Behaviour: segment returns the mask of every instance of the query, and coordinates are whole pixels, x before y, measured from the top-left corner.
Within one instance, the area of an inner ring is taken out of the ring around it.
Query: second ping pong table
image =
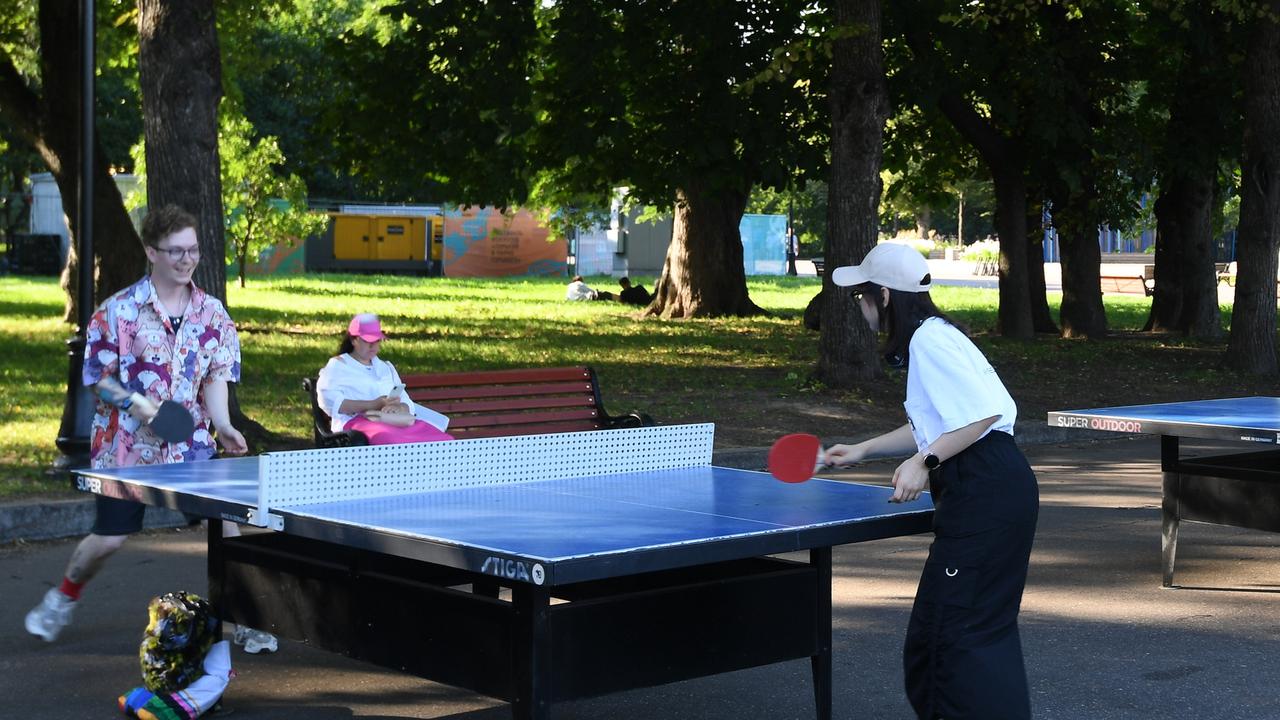
[[[816,479],[799,485],[782,484],[764,473],[710,466],[713,425],[686,425],[408,445],[299,451],[177,465],[77,471],[80,489],[211,517],[208,552],[209,594],[221,617],[354,657],[508,701],[516,718],[550,718],[551,703],[810,657],[818,718],[831,717],[831,558],[832,546],[929,531],[933,510],[930,498],[890,505],[891,488]],[[222,539],[220,521],[254,524],[274,531]],[[806,550],[808,562],[776,556]]]
[[[1280,448],[1280,397],[1246,397],[1049,412],[1048,423],[1054,427],[1161,435],[1162,503],[1162,586],[1172,588],[1179,524],[1185,520],[1280,533]],[[1196,456],[1181,453],[1181,438],[1215,440],[1241,447],[1272,446],[1263,450]]]

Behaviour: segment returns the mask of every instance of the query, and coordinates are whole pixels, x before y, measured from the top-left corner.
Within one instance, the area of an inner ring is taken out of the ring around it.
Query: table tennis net
[[[382,497],[424,492],[561,478],[586,477],[710,465],[714,435],[714,424],[693,424],[570,433],[481,438],[432,443],[335,448],[269,453],[259,458],[259,506],[263,510],[303,504]]]

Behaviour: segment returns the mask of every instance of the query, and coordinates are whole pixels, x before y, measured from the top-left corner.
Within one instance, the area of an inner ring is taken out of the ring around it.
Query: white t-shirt
[[[932,317],[922,322],[910,341],[906,400],[904,404],[918,449],[924,451],[941,435],[989,417],[999,416],[988,430],[1002,431],[1012,436],[1016,415],[1016,405],[991,365],[973,343],[959,330],[941,318]]]
[[[339,413],[338,409],[345,400],[367,401],[387,394],[402,381],[393,365],[375,356],[367,367],[347,354],[332,357],[319,374],[316,389],[321,406],[331,418],[331,431],[340,432],[355,415]],[[413,402],[405,391],[401,390],[401,401],[407,404],[417,418],[443,431],[447,429],[450,420],[443,415]]]
[[[597,297],[596,291],[590,288],[582,281],[573,281],[567,286],[566,293],[566,300],[572,301],[593,300]]]

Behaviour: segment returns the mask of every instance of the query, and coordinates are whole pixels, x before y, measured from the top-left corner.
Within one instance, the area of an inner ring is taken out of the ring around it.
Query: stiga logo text
[[[537,563],[529,565],[522,561],[490,556],[484,562],[479,571],[484,574],[532,583],[536,585],[542,585],[545,580],[545,572],[543,567]]]

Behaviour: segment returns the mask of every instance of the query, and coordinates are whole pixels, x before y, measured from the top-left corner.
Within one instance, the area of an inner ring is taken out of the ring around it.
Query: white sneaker
[[[272,634],[238,624],[233,635],[233,642],[237,645],[242,645],[247,653],[254,654],[264,652],[273,653],[277,651],[278,645],[277,638]]]
[[[29,633],[41,637],[48,642],[54,641],[60,633],[71,621],[76,602],[65,595],[57,588],[50,588],[45,595],[41,603],[30,611],[25,617],[25,627]]]

